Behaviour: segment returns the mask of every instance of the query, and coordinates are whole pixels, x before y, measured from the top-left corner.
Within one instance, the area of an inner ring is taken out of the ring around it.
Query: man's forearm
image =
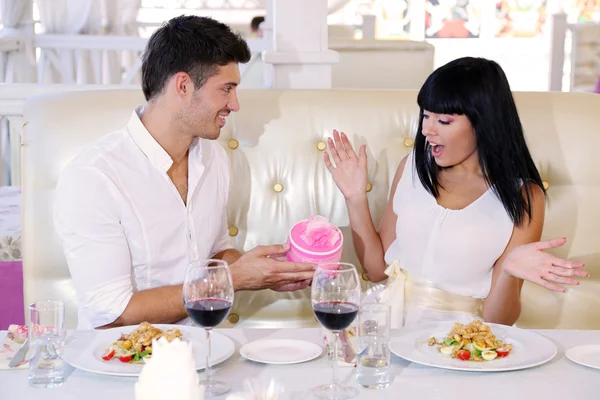
[[[223,251],[216,254],[211,258],[216,259],[217,259],[225,261],[230,265],[234,263],[241,257],[242,253],[236,249],[232,248]]]
[[[136,325],[142,322],[147,321],[154,324],[168,324],[177,322],[187,317],[182,296],[182,285],[160,287],[136,292],[135,292],[129,302],[125,310],[117,320],[110,324],[98,328],[103,329],[131,325]]]

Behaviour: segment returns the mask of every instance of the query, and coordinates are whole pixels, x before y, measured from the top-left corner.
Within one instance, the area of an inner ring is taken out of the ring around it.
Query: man
[[[258,247],[243,255],[231,247],[227,232],[226,215],[229,184],[229,163],[224,150],[216,141],[228,115],[239,110],[236,88],[240,81],[238,64],[250,60],[250,52],[246,43],[225,25],[209,18],[182,16],[173,19],[156,31],[149,40],[142,63],[142,87],[147,103],[134,111],[126,127],[103,137],[84,150],[65,168],[59,181],[55,206],[55,225],[61,240],[78,297],[80,329],[101,328],[137,324],[143,321],[154,323],[174,323],[187,317],[182,300],[182,281],[190,261],[211,258],[229,261],[235,290],[255,290],[269,288],[282,291],[302,289],[308,286],[314,271],[313,265],[275,261],[276,257],[288,249],[281,245]]]
[[[261,25],[265,20],[266,19],[262,16],[257,16],[252,18],[250,26],[251,30],[252,36],[260,38],[264,37],[263,36],[263,32],[261,26]]]

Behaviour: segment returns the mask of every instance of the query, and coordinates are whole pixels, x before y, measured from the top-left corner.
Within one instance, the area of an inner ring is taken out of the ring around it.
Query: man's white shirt
[[[227,231],[226,217],[229,186],[229,163],[226,153],[218,142],[196,138],[189,150],[188,185],[187,200],[185,204],[167,172],[172,165],[171,157],[150,134],[139,119],[145,109],[141,105],[132,114],[126,128],[106,135],[85,149],[64,168],[57,186],[54,216],[56,230],[62,241],[65,255],[77,294],[79,329],[91,329],[114,322],[123,312],[135,291],[182,283],[189,261],[210,258],[215,254],[232,247]]]

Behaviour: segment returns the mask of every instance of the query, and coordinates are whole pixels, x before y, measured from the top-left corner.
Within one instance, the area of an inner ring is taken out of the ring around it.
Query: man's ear
[[[175,93],[180,97],[184,97],[194,92],[194,86],[193,82],[191,78],[187,73],[183,72],[177,72],[171,79],[171,83],[174,87]]]

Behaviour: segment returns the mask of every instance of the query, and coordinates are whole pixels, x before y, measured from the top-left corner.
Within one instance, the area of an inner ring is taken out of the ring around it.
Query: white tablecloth
[[[392,355],[392,384],[387,389],[378,391],[364,389],[354,383],[356,369],[348,367],[339,367],[340,379],[361,389],[359,399],[446,400],[480,400],[505,399],[516,400],[575,399],[580,400],[600,398],[600,371],[575,364],[564,356],[565,350],[574,345],[600,344],[600,331],[575,331],[545,330],[537,332],[551,339],[558,346],[558,355],[551,362],[533,369],[502,373],[474,373],[443,370],[413,364]],[[61,387],[49,389],[30,388],[27,383],[27,370],[0,370],[0,399],[89,400],[134,400],[134,383],[137,379],[105,376],[75,370]],[[215,377],[231,384],[236,391],[242,389],[243,378],[258,377],[267,381],[270,377],[279,380],[288,390],[294,399],[308,399],[301,391],[317,385],[328,383],[331,378],[331,371],[325,355],[310,362],[294,365],[265,365],[247,361],[236,352],[232,357],[215,368]],[[219,331],[233,338],[237,350],[244,344],[253,340],[269,338],[290,338],[307,340],[322,344],[320,329],[285,329],[281,330],[251,329],[244,330],[230,329]]]

